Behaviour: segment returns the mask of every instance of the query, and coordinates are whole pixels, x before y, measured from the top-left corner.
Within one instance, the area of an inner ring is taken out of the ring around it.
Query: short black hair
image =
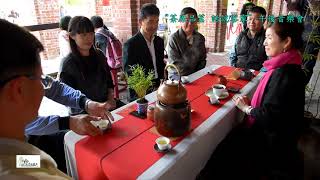
[[[285,40],[288,37],[290,37],[292,42],[292,48],[301,49],[303,45],[303,41],[302,34],[304,30],[304,26],[303,23],[299,23],[297,18],[295,16],[293,22],[290,22],[286,21],[287,17],[288,16],[283,16],[283,21],[281,22],[279,22],[279,17],[276,17],[274,21],[274,23],[270,22],[268,24],[268,28],[274,28],[275,32],[280,38],[281,40]]]
[[[43,46],[39,40],[25,29],[18,26],[7,21],[3,19],[0,19],[0,37],[1,41],[0,46],[0,53],[1,57],[0,64],[0,82],[4,82],[10,78],[17,75],[27,74],[31,75],[35,73],[36,68],[41,65],[40,59],[39,57],[39,53],[44,50]]]
[[[103,19],[99,16],[92,16],[91,19],[90,19],[95,29],[96,28],[100,28],[104,26]]]
[[[247,12],[250,13],[258,13],[263,16],[265,17],[266,15],[266,11],[263,7],[259,6],[254,6]]]
[[[156,5],[152,3],[147,3],[143,5],[142,6],[140,10],[139,17],[138,16],[139,20],[142,20],[150,16],[158,16],[160,15],[160,11]]]
[[[180,14],[182,16],[189,14],[194,14],[197,19],[198,17],[197,12],[194,8],[190,7],[186,7],[184,8],[183,8]]]
[[[65,16],[61,18],[59,24],[59,28],[63,30],[66,30],[67,32],[68,28],[68,25],[71,19],[71,16]]]

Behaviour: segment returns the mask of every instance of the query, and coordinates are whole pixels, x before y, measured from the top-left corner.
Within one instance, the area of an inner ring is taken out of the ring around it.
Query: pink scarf
[[[292,49],[288,51],[280,54],[264,62],[263,65],[267,70],[267,71],[263,76],[261,79],[259,84],[253,96],[251,103],[252,108],[260,107],[265,88],[272,74],[275,69],[287,64],[294,64],[301,65],[302,63],[302,59],[300,54],[298,50],[294,49]],[[255,119],[251,116],[249,116],[247,124],[249,127],[254,123]]]

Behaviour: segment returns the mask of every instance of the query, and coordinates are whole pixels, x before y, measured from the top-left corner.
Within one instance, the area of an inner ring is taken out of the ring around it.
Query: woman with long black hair
[[[62,68],[60,75],[61,81],[78,90],[87,95],[89,99],[99,102],[105,102],[107,110],[111,110],[116,108],[116,102],[114,98],[113,84],[109,68],[106,64],[104,54],[100,51],[95,49],[94,44],[94,28],[92,22],[86,17],[81,16],[77,16],[72,18],[69,24],[68,31],[69,33],[71,52],[63,61]],[[71,109],[71,114],[77,114],[84,113],[83,111],[76,109]]]

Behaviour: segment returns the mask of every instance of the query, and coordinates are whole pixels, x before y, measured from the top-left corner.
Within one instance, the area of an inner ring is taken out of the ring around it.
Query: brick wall
[[[112,28],[114,32],[121,42],[124,42],[137,32],[139,28],[138,21],[138,14],[140,9],[143,4],[148,3],[156,3],[156,0],[110,0],[110,6],[102,6],[102,0],[96,0],[96,14],[99,15],[103,18],[106,25]]]
[[[271,14],[275,16],[275,17],[280,15],[281,13],[281,6],[283,6],[283,0],[273,0],[272,7],[271,9],[270,7],[271,13]]]
[[[220,52],[224,51],[225,40],[226,30],[226,23],[216,22],[212,22],[211,16],[213,15],[217,16],[226,15],[227,11],[226,7],[223,7],[223,5],[220,1],[206,0],[197,0],[199,1],[195,1],[195,8],[199,14],[201,14],[200,13],[205,15],[205,22],[203,23],[199,23],[199,32],[205,36],[206,40],[206,48],[211,52]]]
[[[216,24],[211,21],[211,16],[213,15],[217,15],[213,12],[215,12],[214,3],[215,5],[214,1],[210,0],[202,0],[198,1],[195,1],[195,8],[199,14],[203,14],[205,15],[205,19],[204,23],[200,23],[198,24],[199,28],[199,32],[205,36],[206,40],[206,47],[209,48],[210,52],[213,48],[214,49],[215,40],[215,36]]]
[[[55,23],[59,21],[59,9],[58,0],[34,0],[35,14],[37,18],[37,24]],[[50,30],[46,30],[33,33],[39,38],[39,39],[42,43],[44,45],[45,49],[43,53],[41,53],[41,58],[44,59],[51,59],[57,57],[59,53],[58,42],[58,38],[59,29],[54,29]]]

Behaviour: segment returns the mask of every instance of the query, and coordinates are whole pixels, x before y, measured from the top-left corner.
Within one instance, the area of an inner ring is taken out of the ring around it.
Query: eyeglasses
[[[26,74],[22,75],[15,75],[11,77],[4,80],[0,80],[0,87],[4,86],[4,85],[12,80],[22,76],[26,77],[31,80],[40,80],[42,85],[43,85],[44,90],[45,89],[47,89],[51,88],[52,84],[54,80],[51,76],[46,75],[42,75],[39,77],[34,76],[36,75],[28,75]]]
[[[51,88],[52,84],[54,80],[51,76],[45,75],[41,75],[40,78],[40,80],[42,84],[44,89],[48,89]],[[35,79],[33,80],[39,79],[39,78],[32,76],[34,77],[27,77],[32,80]]]

